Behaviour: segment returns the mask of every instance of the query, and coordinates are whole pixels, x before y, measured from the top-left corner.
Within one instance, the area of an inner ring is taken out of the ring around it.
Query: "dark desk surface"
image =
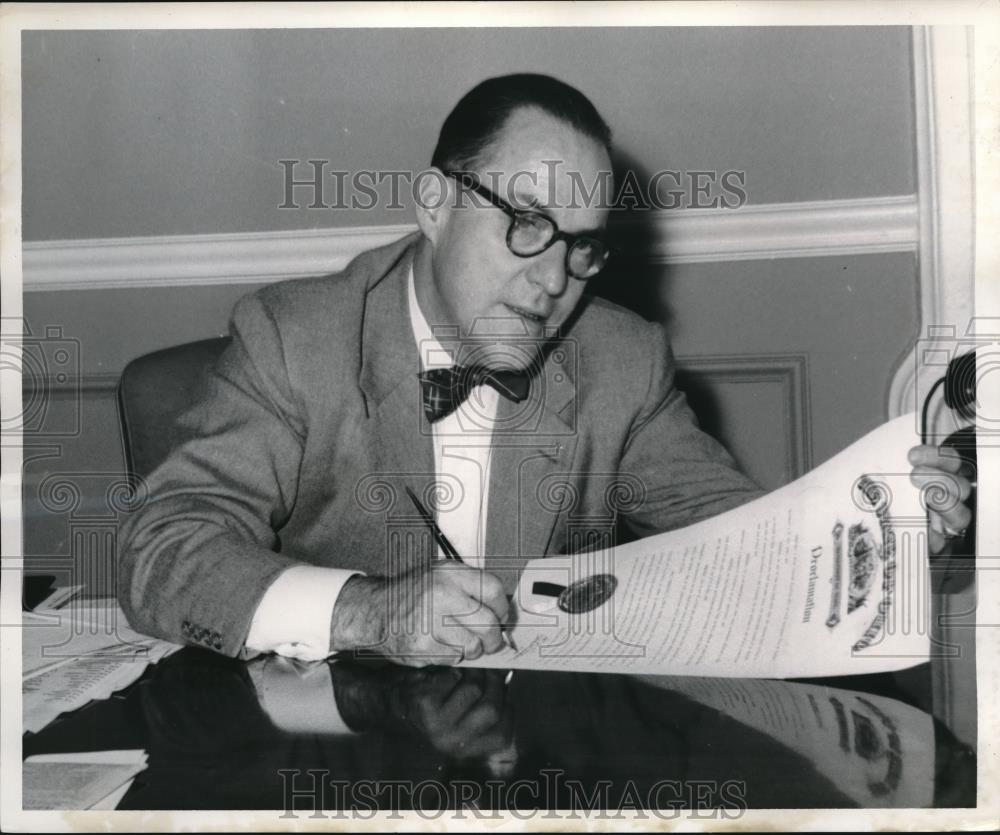
[[[976,753],[930,712],[939,660],[901,673],[804,682],[674,679],[597,674],[517,672],[506,685],[503,671],[436,669],[417,671],[376,662],[344,661],[322,666],[342,718],[355,732],[290,732],[277,728],[262,705],[249,665],[189,647],[157,664],[125,692],[62,717],[37,734],[24,736],[24,754],[145,747],[150,760],[118,807],[122,809],[285,809],[294,788],[299,819],[317,808],[454,808],[475,799],[481,808],[585,808],[596,796],[598,807],[719,808],[737,813],[740,808],[975,806]]]
[[[976,806],[975,592],[970,565],[933,574],[932,661],[900,672],[826,680],[770,681],[677,678],[517,671],[507,684],[505,671],[405,668],[371,660],[344,660],[314,666],[299,690],[301,668],[274,656],[245,663],[188,647],[153,666],[129,689],[59,718],[40,732],[23,737],[23,755],[142,748],[149,752],[148,765],[124,796],[119,809],[287,809],[293,794],[299,819],[316,809],[469,808],[494,809],[679,808],[714,809],[731,818],[744,808],[967,807]],[[263,692],[283,691],[280,712]],[[310,729],[288,730],[289,720]]]

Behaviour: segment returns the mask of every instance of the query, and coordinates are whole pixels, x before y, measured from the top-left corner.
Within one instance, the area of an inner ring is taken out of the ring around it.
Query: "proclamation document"
[[[914,415],[906,415],[883,425],[803,477],[751,503],[692,526],[601,551],[531,561],[524,568],[514,602],[516,622],[510,633],[515,646],[465,664],[469,666],[685,675],[777,678],[863,674],[900,669],[927,661],[929,654],[930,593],[924,496],[909,480],[908,450],[916,443]]]

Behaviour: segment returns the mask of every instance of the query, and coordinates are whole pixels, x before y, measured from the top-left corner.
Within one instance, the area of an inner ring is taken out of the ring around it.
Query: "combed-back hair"
[[[443,123],[430,164],[444,171],[471,171],[479,164],[492,143],[500,134],[510,116],[520,108],[535,107],[564,122],[600,144],[610,151],[611,131],[590,100],[577,89],[553,77],[540,74],[523,73],[490,78],[480,83],[462,97]]]

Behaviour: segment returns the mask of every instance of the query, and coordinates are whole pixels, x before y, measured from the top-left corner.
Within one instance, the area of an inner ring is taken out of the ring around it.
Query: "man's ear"
[[[453,182],[435,166],[418,174],[415,183],[416,218],[418,226],[423,234],[433,245],[437,243],[449,218],[453,193]]]

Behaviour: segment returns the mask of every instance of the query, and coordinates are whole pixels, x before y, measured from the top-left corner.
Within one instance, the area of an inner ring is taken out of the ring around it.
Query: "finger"
[[[425,678],[417,683],[413,688],[413,694],[422,699],[426,699],[439,705],[444,704],[462,683],[462,676],[461,671],[456,669],[452,666],[442,666],[425,671]]]
[[[411,666],[421,667],[428,666],[449,666],[459,663],[463,657],[464,644],[467,639],[463,636],[449,635],[448,631],[432,624],[430,633],[424,633],[422,629],[408,636],[404,641],[405,645],[397,655],[405,658],[404,662]]]
[[[490,728],[499,722],[502,709],[504,695],[502,691],[498,692],[490,686],[490,679],[488,675],[482,675],[497,672],[492,670],[468,669],[463,684],[469,694],[474,694],[476,699],[464,701],[463,712],[460,718],[460,723],[465,727],[473,726],[484,729]]]
[[[940,512],[947,512],[966,500],[971,494],[972,488],[971,483],[965,476],[942,471],[933,467],[915,467],[910,476],[911,483],[921,491],[922,497],[928,509]]]
[[[453,666],[462,660],[461,652],[450,647],[439,644],[435,644],[433,649],[417,649],[409,648],[402,651],[391,653],[386,653],[387,658],[396,663],[415,668],[420,668],[440,666]]]
[[[932,467],[952,473],[958,473],[963,464],[963,460],[956,450],[948,447],[941,447],[926,445],[910,448],[908,455],[909,463],[915,467]]]
[[[946,513],[931,512],[930,517],[930,529],[945,536],[955,537],[959,532],[965,532],[972,522],[973,515],[971,510],[963,504],[953,510]]]
[[[496,730],[484,734],[481,732],[473,739],[466,743],[464,753],[464,757],[477,758],[494,754],[501,751],[507,746],[507,742],[502,731]]]
[[[442,712],[454,723],[458,723],[462,717],[475,707],[481,699],[483,694],[482,688],[473,681],[464,677],[462,683],[453,690],[446,701],[441,704]]]
[[[484,699],[480,699],[465,712],[460,721],[463,730],[481,735],[490,732],[499,732],[501,728],[501,711],[498,705],[489,703]]]
[[[942,533],[932,528],[928,532],[928,546],[930,554],[939,554],[946,546],[948,542],[947,538]]]
[[[484,652],[484,646],[482,638],[478,634],[473,634],[473,638],[464,645],[463,656],[463,660],[475,660],[482,656]]]
[[[492,611],[497,620],[502,622],[506,619],[509,608],[509,602],[502,583],[496,576],[486,571],[472,570],[472,574],[455,575],[457,581],[468,595]]]
[[[443,648],[448,656],[447,660],[443,662],[450,665],[458,664],[465,660],[474,660],[482,655],[483,651],[482,642],[479,636],[463,625],[458,623],[453,616],[447,616],[446,621],[450,624],[439,630],[435,638],[439,646]]]
[[[471,659],[480,657],[484,653],[491,654],[499,650],[503,645],[502,635],[500,625],[492,611],[486,607],[480,607],[479,611],[469,614],[452,616],[453,620],[475,637],[478,643],[478,652],[475,656],[465,655]]]

